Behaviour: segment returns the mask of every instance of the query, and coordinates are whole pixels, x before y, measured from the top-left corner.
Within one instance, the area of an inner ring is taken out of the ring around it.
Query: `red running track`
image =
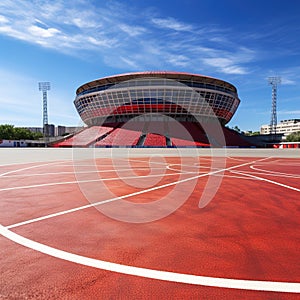
[[[98,159],[94,161],[62,161],[0,166],[0,222],[1,226],[0,249],[0,299],[264,299],[300,299],[299,231],[300,217],[299,193],[300,189],[300,160],[295,158],[218,158],[213,162],[210,157],[192,158],[166,158],[150,159],[145,157],[128,159]],[[199,201],[203,195],[212,199],[203,207],[199,209]]]

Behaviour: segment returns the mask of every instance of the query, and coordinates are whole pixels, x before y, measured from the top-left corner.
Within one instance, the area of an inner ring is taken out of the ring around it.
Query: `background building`
[[[55,135],[58,136],[62,136],[70,134],[73,134],[85,128],[83,127],[69,126],[65,126],[59,125],[55,128]]]
[[[24,127],[33,133],[42,133],[43,135],[43,128],[41,127]]]
[[[278,123],[276,127],[276,133],[279,134],[284,134],[284,136],[286,136],[294,132],[300,131],[300,119],[291,119],[287,120],[283,120]],[[260,133],[263,134],[270,134],[271,130],[270,129],[270,125],[262,125],[260,129]]]

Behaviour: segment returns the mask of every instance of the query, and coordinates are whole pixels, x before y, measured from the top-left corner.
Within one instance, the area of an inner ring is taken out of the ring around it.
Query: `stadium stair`
[[[166,138],[165,136],[152,133],[148,133],[144,142],[143,146],[150,147],[166,147]]]

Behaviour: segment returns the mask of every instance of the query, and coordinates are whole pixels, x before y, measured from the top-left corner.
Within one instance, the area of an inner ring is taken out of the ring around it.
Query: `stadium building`
[[[178,146],[216,146],[220,147],[229,146],[251,146],[235,132],[225,127],[236,111],[240,102],[235,86],[223,80],[201,75],[179,72],[155,72],[139,72],[123,74],[101,78],[84,84],[77,89],[74,104],[82,120],[89,127],[76,135],[61,142],[57,146],[63,147],[74,146],[106,147],[115,146],[141,147],[152,146],[167,147]]]

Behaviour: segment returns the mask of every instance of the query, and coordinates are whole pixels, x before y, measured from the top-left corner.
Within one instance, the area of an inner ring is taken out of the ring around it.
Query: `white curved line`
[[[172,166],[176,166],[178,164],[170,164],[166,166],[166,170],[167,169],[171,171],[180,172],[179,174],[198,174],[203,173],[205,172],[191,171],[179,170],[172,167]]]
[[[228,156],[225,158],[237,161],[247,161],[247,159],[238,158],[229,156]]]
[[[87,257],[68,252],[42,244],[23,237],[15,233],[0,225],[0,234],[13,241],[21,245],[48,255],[71,262],[104,270],[124,274],[159,280],[174,282],[197,285],[226,288],[261,291],[295,293],[300,293],[300,283],[290,282],[279,282],[265,281],[247,280],[224,278],[219,278],[187,274],[143,268],[114,263]]]
[[[279,172],[270,170],[266,170],[261,168],[256,167],[256,165],[254,165],[250,166],[251,169],[261,172],[265,173],[269,173],[270,176],[271,175],[277,176],[282,175],[288,177],[296,178],[300,178],[300,175],[296,174],[294,174]],[[267,175],[268,175],[268,174],[264,174]]]
[[[41,173],[24,174],[10,175],[6,175],[2,177],[6,178],[25,177],[43,176],[54,175],[60,175],[64,174],[66,175],[71,174],[75,174],[75,172],[73,171],[65,171],[61,172],[57,172]],[[101,169],[102,170],[88,171],[76,171],[76,174],[81,174],[100,173],[113,172],[117,170],[113,169],[109,169],[105,170]],[[123,168],[125,169],[118,169],[118,173],[119,172],[131,171],[133,169],[126,168],[128,169]],[[134,168],[134,170],[149,170],[149,168]],[[151,166],[151,169],[160,170],[164,170],[167,168],[152,168]]]
[[[52,186],[59,185],[65,185],[74,184],[87,183],[103,181],[110,181],[126,179],[136,179],[154,177],[158,177],[163,175],[166,176],[172,176],[176,175],[185,174],[186,172],[185,173],[181,173],[177,172],[178,173],[163,174],[143,175],[130,176],[106,178],[92,179],[88,180],[74,181],[65,181],[49,183],[45,183],[33,185],[23,186],[18,186],[6,188],[0,188],[0,192],[5,191],[24,189],[36,188]]]
[[[60,163],[56,161],[56,162],[45,163],[36,165],[23,168],[19,169],[13,170],[8,171],[1,174],[0,173],[0,177],[2,177],[8,174],[15,173],[21,171],[27,170],[40,167],[45,166],[54,165],[52,164],[56,164]]]
[[[274,177],[289,178],[296,179],[300,178],[300,175],[292,175],[281,173],[273,173],[261,171],[247,171],[247,174],[262,175]]]
[[[300,189],[290,186],[284,184],[271,180],[261,177],[252,175],[244,172],[238,171],[231,171],[231,173],[233,173],[237,174],[251,177],[259,180],[268,182],[276,185],[281,186],[285,188],[290,189],[295,191],[300,192]]]

